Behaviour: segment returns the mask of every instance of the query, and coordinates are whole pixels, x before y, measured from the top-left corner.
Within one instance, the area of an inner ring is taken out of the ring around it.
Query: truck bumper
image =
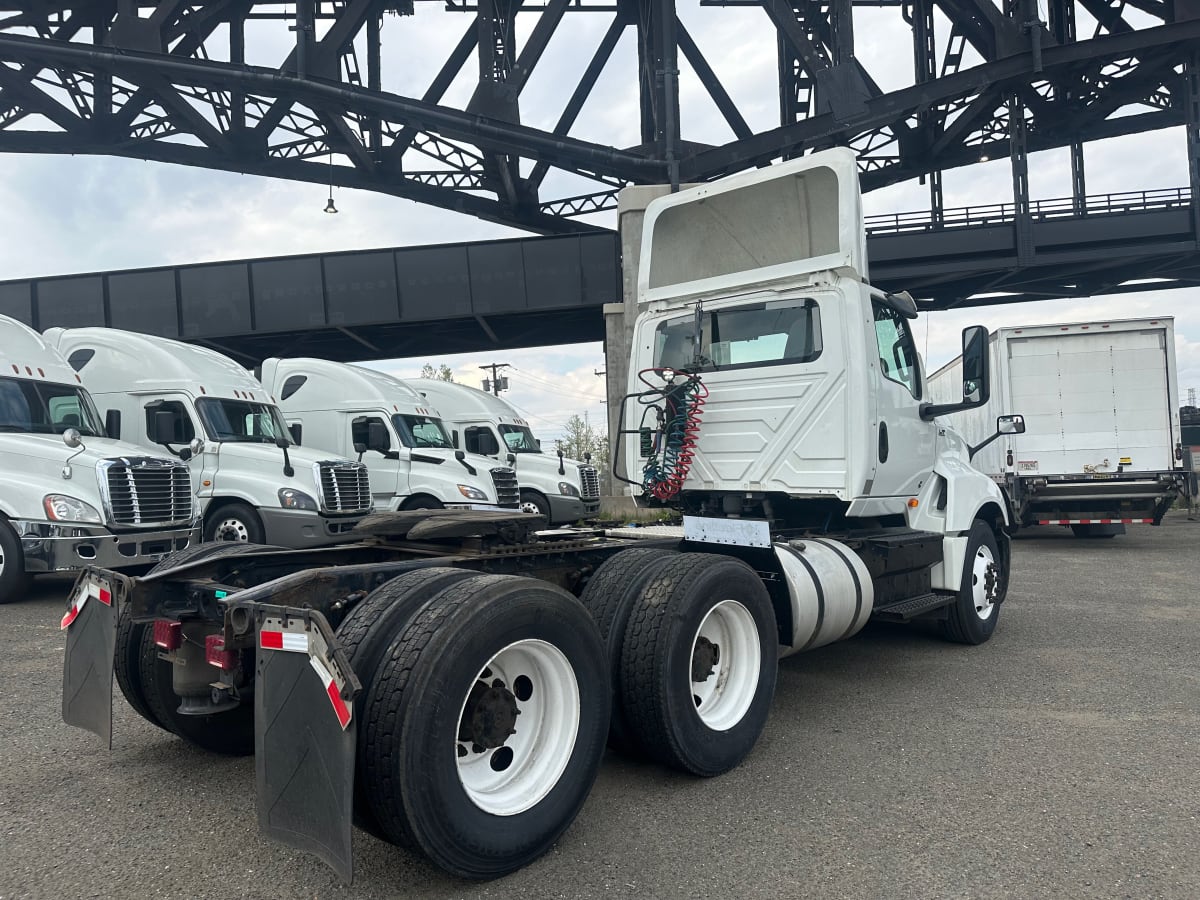
[[[1108,477],[1086,477],[1054,476],[1021,479],[1018,488],[1021,525],[1092,523],[1114,524],[1147,522],[1157,525],[1184,488],[1183,471],[1116,473]]]
[[[550,505],[550,524],[572,523],[581,519],[593,518],[598,515],[600,507],[599,499],[590,500],[566,495],[549,495],[547,499]]]
[[[265,543],[293,549],[300,549],[356,540],[353,530],[363,516],[327,517],[310,511],[260,508],[258,512],[263,523]]]
[[[117,570],[128,567],[152,565],[168,553],[185,548],[200,539],[199,527],[185,527],[173,529],[115,533],[102,526],[52,523],[45,521],[18,520],[12,523],[20,536],[26,571],[33,573],[77,570],[87,566],[95,566]]]

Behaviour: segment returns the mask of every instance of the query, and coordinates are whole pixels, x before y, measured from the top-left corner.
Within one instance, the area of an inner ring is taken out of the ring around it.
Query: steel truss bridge
[[[867,191],[919,178],[928,188],[927,210],[871,225],[875,235],[891,231],[898,261],[956,231],[966,259],[995,243],[982,210],[949,213],[943,198],[943,172],[989,159],[1010,158],[1012,195],[992,212],[1012,259],[992,271],[956,281],[943,272],[917,271],[941,306],[963,301],[970,292],[1009,289],[1015,272],[1043,272],[1047,277],[1019,278],[1011,296],[1022,298],[1111,289],[1132,278],[1195,284],[1200,213],[1200,0],[875,0],[698,0],[761,20],[774,78],[757,92],[778,97],[778,120],[754,129],[710,61],[725,50],[685,27],[693,8],[667,0],[443,0],[302,0],[298,2],[99,0],[28,2],[0,0],[0,151],[124,156],[378,191],[546,235],[600,230],[588,215],[615,208],[617,191],[628,184],[698,182],[836,144],[859,152],[862,184]],[[1100,215],[1086,192],[1085,147],[1090,141],[1184,126],[1189,185],[1167,203],[1158,195],[1124,199]],[[522,95],[568,14],[593,16],[604,24],[570,76],[554,73],[561,90],[553,128],[533,128],[522,114]],[[636,66],[622,72],[639,97],[638,135],[629,146],[606,146],[578,135],[604,133],[592,95],[623,41],[636,43]],[[396,66],[410,59],[404,44],[416,3],[426,3],[460,38],[445,57],[415,80],[426,85],[418,97],[388,92]],[[890,14],[912,46],[895,48],[912,62],[907,84],[885,90],[872,72],[882,61],[856,56],[854,37],[880,14]],[[1072,194],[1053,209],[1030,200],[1029,153],[1052,148],[1069,149]],[[729,131],[725,143],[691,140],[682,128],[680,74],[685,65],[698,80]],[[1170,209],[1171,238],[1133,255],[1112,251],[1142,237],[1138,216]],[[1103,219],[1102,235],[1064,251],[1054,232]],[[469,99],[455,106],[446,99],[465,76],[472,84]],[[250,64],[261,46],[280,47],[270,65]],[[1058,247],[1055,265],[1039,267],[1039,255]]]

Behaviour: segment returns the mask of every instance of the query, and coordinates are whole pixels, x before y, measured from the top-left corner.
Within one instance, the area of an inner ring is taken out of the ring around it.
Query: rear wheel
[[[609,732],[609,745],[619,751],[631,754],[637,750],[636,740],[630,729],[623,707],[620,688],[621,656],[629,616],[647,581],[667,562],[678,557],[677,552],[661,549],[629,549],[616,554],[602,564],[588,582],[579,599],[591,614],[604,641],[608,655],[613,698]]]
[[[336,634],[362,687],[361,698],[366,699],[380,663],[390,643],[399,636],[413,615],[443,588],[476,575],[472,570],[434,567],[406,573],[394,578],[374,591],[353,609],[339,625]],[[386,839],[371,809],[362,775],[364,762],[361,757],[367,742],[364,727],[365,715],[357,716],[360,760],[356,770],[354,806],[356,824],[373,835]]]
[[[33,577],[25,571],[23,554],[19,538],[5,517],[0,514],[0,604],[11,602],[23,597],[28,590]]]
[[[1126,534],[1124,523],[1108,524],[1093,524],[1089,523],[1070,526],[1074,536],[1089,539],[1099,539],[1112,538],[1120,534]]]
[[[701,776],[716,776],[736,766],[752,749],[765,725],[777,678],[778,641],[773,607],[765,587],[752,569],[738,559],[712,554],[683,554],[662,565],[644,585],[626,626],[620,677],[623,706],[631,729],[643,751],[665,764]]]
[[[975,520],[969,533],[961,584],[956,602],[948,608],[948,617],[942,624],[942,632],[948,639],[960,643],[976,645],[986,642],[994,633],[1007,584],[1007,571],[1002,571],[1003,564],[994,534],[990,526],[982,520]]]
[[[260,518],[253,508],[242,502],[231,502],[219,506],[205,514],[204,535],[205,541],[262,544],[265,538],[265,531]]]
[[[380,824],[391,839],[417,847],[443,869],[465,878],[494,878],[516,870],[545,853],[576,816],[591,788],[603,753],[609,707],[604,650],[594,625],[583,606],[566,592],[542,582],[511,576],[476,576],[440,591],[390,646],[368,696],[365,757],[367,794]]]
[[[145,623],[133,623],[122,609],[117,631],[114,670],[116,682],[126,700],[138,715],[155,725],[169,731],[174,731],[156,716],[148,704],[143,686],[140,669],[142,664],[144,634],[153,629]],[[170,553],[158,562],[147,574],[153,574],[198,560],[238,554],[245,551],[245,546],[220,543],[201,543]]]

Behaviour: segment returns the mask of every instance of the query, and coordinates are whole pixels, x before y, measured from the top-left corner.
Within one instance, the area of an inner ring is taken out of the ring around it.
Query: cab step
[[[917,617],[953,604],[956,600],[956,595],[930,593],[913,597],[894,603],[874,609],[872,615],[876,619],[894,622],[907,622]]]

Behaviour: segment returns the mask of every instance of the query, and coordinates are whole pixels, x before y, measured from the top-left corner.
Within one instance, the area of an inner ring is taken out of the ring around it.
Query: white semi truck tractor
[[[34,574],[79,570],[92,564],[115,570],[146,568],[170,553],[187,548],[200,537],[187,466],[177,461],[110,438],[90,396],[63,357],[26,324],[0,315],[0,604],[20,599]]]
[[[144,447],[171,453],[189,465],[198,504],[202,507],[204,541],[266,544],[298,548],[347,539],[356,523],[373,508],[366,466],[335,454],[315,453],[293,445],[278,405],[250,373],[228,357],[210,349],[155,336],[109,328],[48,329],[45,337],[63,354],[100,403],[108,419],[123,438]]]
[[[640,498],[682,510],[682,526],[539,530],[541,518],[517,512],[422,510],[378,513],[359,524],[359,542],[292,552],[242,546],[208,558],[181,556],[142,579],[94,568],[79,579],[76,594],[107,589],[116,600],[67,630],[64,719],[109,737],[108,676],[99,660],[128,620],[152,634],[167,674],[151,665],[133,669],[142,691],[166,699],[165,677],[218,692],[205,724],[176,730],[193,745],[226,751],[255,749],[260,828],[279,840],[314,852],[350,878],[353,824],[422,854],[449,872],[474,879],[502,876],[542,855],[577,817],[608,745],[698,776],[720,776],[751,753],[770,713],[780,657],[852,637],[870,618],[933,623],[949,641],[981,645],[994,635],[1009,581],[1008,517],[998,486],[971,465],[971,449],[948,425],[954,412],[987,402],[989,375],[984,328],[965,330],[963,392],[953,403],[930,404],[911,332],[914,303],[868,284],[856,160],[836,149],[665,197],[646,209],[631,381],[617,450]],[[997,431],[1020,431],[1020,417],[1008,416]]]

